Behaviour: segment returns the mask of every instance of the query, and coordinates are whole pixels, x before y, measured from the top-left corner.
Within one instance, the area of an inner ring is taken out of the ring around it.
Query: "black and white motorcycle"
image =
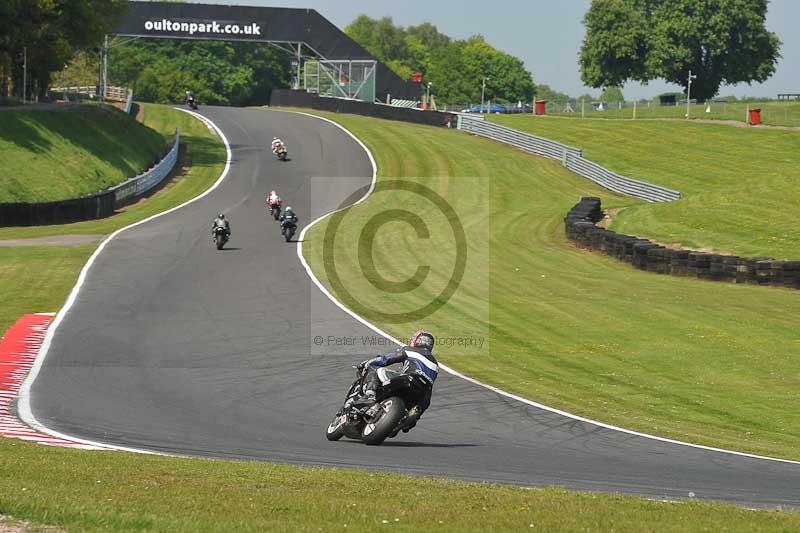
[[[228,233],[225,227],[221,226],[216,226],[213,231],[213,239],[217,250],[222,250],[224,246],[228,241],[229,237]]]
[[[393,438],[402,431],[407,432],[415,425],[418,418],[418,405],[429,391],[429,385],[422,376],[411,374],[401,374],[386,368],[379,368],[378,372],[383,385],[377,393],[376,402],[370,406],[360,405],[358,400],[361,396],[363,381],[366,374],[366,370],[356,367],[357,376],[349,390],[344,404],[336,414],[326,430],[327,440],[335,441],[344,436],[355,440],[359,440],[369,445],[379,445],[387,438]]]

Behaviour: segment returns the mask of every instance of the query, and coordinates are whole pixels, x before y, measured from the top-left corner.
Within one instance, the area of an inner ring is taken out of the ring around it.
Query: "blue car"
[[[499,113],[509,113],[506,107],[500,104],[492,103],[490,106],[489,104],[477,105],[472,107],[464,110],[461,112],[470,113],[490,113],[494,114]]]

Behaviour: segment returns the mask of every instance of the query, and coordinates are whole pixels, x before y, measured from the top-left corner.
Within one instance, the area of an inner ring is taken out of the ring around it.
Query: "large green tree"
[[[34,86],[40,95],[44,95],[49,85],[52,73],[63,69],[64,65],[78,53],[99,47],[103,37],[118,21],[127,6],[126,0],[1,0],[0,5],[0,65],[4,79],[9,75],[13,79],[16,94],[22,97],[23,61],[23,51],[27,49],[28,85],[24,90],[29,95]]]
[[[580,53],[581,76],[584,83],[592,87],[621,86],[628,80],[645,81],[663,79],[687,88],[689,71],[698,77],[692,81],[692,95],[700,99],[708,99],[715,95],[722,84],[763,82],[773,74],[779,57],[780,42],[777,35],[767,30],[765,24],[768,0],[594,0],[583,20],[587,32]]]

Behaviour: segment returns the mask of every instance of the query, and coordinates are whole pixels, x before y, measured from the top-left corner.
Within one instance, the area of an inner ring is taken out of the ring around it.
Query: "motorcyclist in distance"
[[[266,205],[268,209],[271,209],[273,205],[278,204],[279,206],[282,202],[282,200],[275,189],[273,189],[268,193],[266,201]]]
[[[281,223],[281,227],[283,228],[289,224],[297,226],[298,218],[292,207],[288,206],[281,215],[279,219]]]
[[[211,235],[213,241],[214,233],[217,227],[222,227],[225,229],[227,238],[229,239],[231,235],[230,224],[223,213],[219,213],[215,219],[212,225]]]
[[[277,137],[274,137],[271,145],[273,154],[277,154],[278,149],[284,145],[283,141]]]

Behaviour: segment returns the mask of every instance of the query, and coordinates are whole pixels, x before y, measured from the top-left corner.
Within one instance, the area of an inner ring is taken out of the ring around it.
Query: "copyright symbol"
[[[375,187],[373,195],[393,191],[405,191],[419,196],[421,200],[411,205],[421,206],[427,201],[435,206],[448,222],[454,239],[456,258],[449,280],[442,291],[432,297],[428,302],[414,310],[398,313],[388,313],[365,305],[350,293],[342,282],[336,268],[335,254],[337,232],[350,209],[346,209],[333,214],[324,234],[323,249],[323,264],[328,279],[337,296],[353,311],[369,320],[396,323],[416,322],[434,313],[448,302],[462,281],[467,264],[467,245],[465,231],[454,209],[443,197],[431,189],[416,182],[401,180],[380,181]],[[420,287],[429,276],[431,269],[430,265],[419,265],[413,275],[402,281],[393,281],[385,278],[376,268],[373,257],[373,248],[378,231],[388,223],[401,223],[411,226],[419,240],[430,240],[431,234],[424,220],[414,212],[404,209],[395,208],[385,210],[371,217],[362,228],[358,241],[358,264],[364,276],[373,287],[390,294],[407,293]]]
[[[324,341],[324,340],[322,336],[315,336],[313,340],[314,344],[318,346],[322,345]]]

